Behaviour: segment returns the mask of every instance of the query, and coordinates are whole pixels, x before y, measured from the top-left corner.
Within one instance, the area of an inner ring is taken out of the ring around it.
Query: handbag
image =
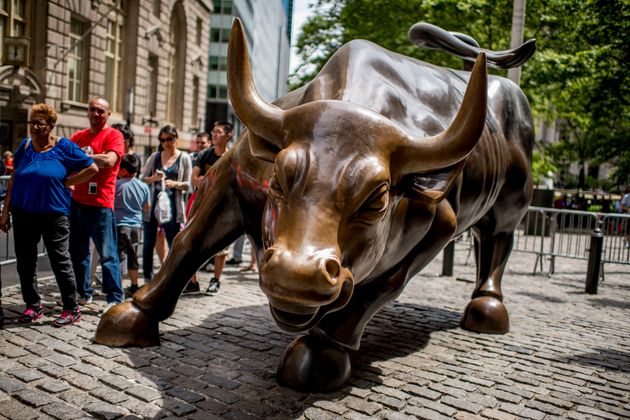
[[[163,225],[171,221],[172,217],[171,208],[171,204],[170,199],[168,195],[165,191],[160,191],[157,197],[156,206],[154,210],[156,219],[159,225]]]
[[[155,216],[158,224],[163,225],[171,221],[172,217],[171,205],[171,201],[167,192],[166,191],[165,178],[163,175],[161,182],[162,189],[158,194],[154,211]]]

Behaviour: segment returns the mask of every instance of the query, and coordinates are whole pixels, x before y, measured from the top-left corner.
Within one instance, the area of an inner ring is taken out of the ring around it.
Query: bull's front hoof
[[[468,330],[484,333],[499,334],[506,334],[509,330],[509,318],[508,313],[503,303],[494,297],[487,296],[483,296],[472,299],[467,306],[464,312],[461,322],[461,327]]]
[[[150,318],[136,305],[131,301],[126,301],[112,307],[103,315],[98,325],[94,339],[97,343],[115,347],[146,347],[159,345],[159,321]]]
[[[299,391],[312,392],[319,392],[332,391],[340,388],[349,381],[351,372],[350,358],[346,351],[321,337],[312,335],[307,335],[296,339],[287,348],[280,363],[277,374],[277,379],[280,384]]]

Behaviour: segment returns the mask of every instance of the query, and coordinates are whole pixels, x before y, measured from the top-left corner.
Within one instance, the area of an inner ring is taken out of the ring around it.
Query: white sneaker
[[[109,302],[104,309],[103,308],[102,314],[104,314],[110,309],[114,306],[121,302]]]
[[[89,304],[93,302],[93,297],[91,296],[86,297],[80,296],[78,298],[78,303],[82,305],[84,305]]]

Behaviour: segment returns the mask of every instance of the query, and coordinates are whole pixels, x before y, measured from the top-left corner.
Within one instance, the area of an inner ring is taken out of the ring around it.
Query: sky
[[[312,9],[307,6],[314,0],[294,0],[293,5],[294,5],[292,27],[292,42],[290,58],[290,73],[292,73],[296,67],[298,63],[297,62],[298,59],[296,50],[294,46],[300,29],[302,25],[306,20],[312,13]]]

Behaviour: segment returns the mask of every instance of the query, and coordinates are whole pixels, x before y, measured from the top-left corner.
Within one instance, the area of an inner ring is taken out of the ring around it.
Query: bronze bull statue
[[[129,300],[110,309],[99,323],[95,341],[112,346],[147,346],[159,344],[158,323],[173,314],[178,298],[190,278],[209,258],[246,232],[256,248],[260,267],[260,286],[268,298],[272,317],[283,330],[307,333],[290,343],[278,367],[278,381],[295,389],[323,391],[340,387],[350,378],[349,350],[358,350],[365,325],[382,307],[400,295],[407,281],[429,263],[451,240],[473,226],[478,267],[476,285],[461,322],[462,328],[487,333],[506,333],[509,328],[508,314],[502,302],[501,279],[512,245],[513,233],[530,203],[532,182],[530,171],[533,140],[533,123],[527,100],[518,87],[505,78],[486,76],[486,54],[479,53],[472,73],[441,68],[385,50],[367,41],[353,41],[340,48],[311,83],[269,104],[255,90],[243,28],[237,19],[232,29],[229,48],[229,93],[235,112],[248,128],[238,143],[213,166],[199,192],[189,223],[177,236],[166,261],[154,279]],[[462,42],[449,34],[443,39]]]

